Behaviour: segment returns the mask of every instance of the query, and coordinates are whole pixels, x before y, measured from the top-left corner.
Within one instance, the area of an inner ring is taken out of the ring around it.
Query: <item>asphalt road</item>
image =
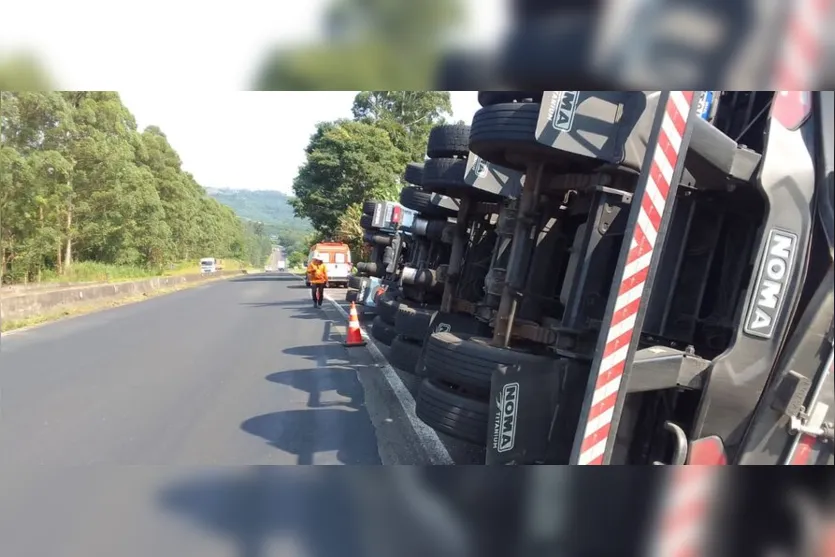
[[[331,304],[316,310],[303,283],[290,274],[259,274],[211,283],[136,303],[9,334],[0,338],[0,555],[279,555],[306,556],[353,555],[340,529],[345,529],[336,477],[292,468],[248,468],[252,465],[331,464],[335,465],[442,464],[468,461],[470,448],[439,437],[415,420],[404,375],[392,369],[374,348],[344,348],[342,343],[346,322],[344,313]],[[295,531],[293,540],[274,538],[273,526]],[[344,300],[344,289],[327,291],[336,300]]]

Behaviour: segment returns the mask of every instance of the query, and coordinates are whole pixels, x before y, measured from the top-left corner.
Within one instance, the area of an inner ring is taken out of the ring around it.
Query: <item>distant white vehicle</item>
[[[214,273],[219,270],[218,259],[210,257],[208,258],[201,258],[200,263],[201,273],[207,274],[208,273]]]

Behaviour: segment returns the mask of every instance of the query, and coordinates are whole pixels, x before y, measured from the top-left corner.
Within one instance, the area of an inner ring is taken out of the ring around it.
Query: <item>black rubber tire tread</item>
[[[415,186],[421,186],[423,179],[423,163],[407,163],[404,175],[404,181]]]
[[[359,291],[355,289],[350,289],[346,291],[345,301],[349,303],[356,303],[358,300]]]
[[[429,379],[424,379],[421,384],[417,396],[415,411],[418,417],[426,424],[433,429],[454,438],[481,446],[485,446],[487,437],[490,406],[487,401],[463,395],[440,383]]]
[[[455,211],[441,207],[432,203],[432,194],[421,189],[413,187],[406,187],[401,190],[400,197],[400,203],[405,207],[427,216],[433,217],[453,217],[457,215],[457,211]]]
[[[436,68],[433,83],[433,90],[454,91],[474,91],[480,86],[484,86],[488,83],[498,85],[499,80],[495,70],[495,56],[490,53],[477,51],[454,50],[443,54]]]
[[[577,9],[573,10],[559,8],[553,3],[554,8],[561,9],[561,13],[529,20],[525,24],[516,26],[503,38],[501,50],[493,60],[497,71],[506,82],[523,89],[549,89],[556,83],[572,83],[580,90],[614,90],[618,88],[614,85],[613,72],[594,72],[589,62],[599,33],[594,30],[600,20],[596,10]],[[559,51],[559,56],[552,55]]]
[[[449,226],[455,226],[454,224],[450,224],[448,220],[434,220],[429,222],[426,231],[426,238],[437,241],[441,241],[443,236],[444,230],[446,228]]]
[[[400,370],[414,375],[416,372],[416,367],[423,348],[421,344],[405,338],[401,335],[397,335],[391,344],[388,356],[388,360],[391,365]]]
[[[508,152],[518,155],[523,154],[526,159],[546,159],[553,158],[556,151],[536,141],[535,135],[540,103],[505,103],[485,107],[477,111],[473,118],[470,137],[470,149],[483,159],[494,164],[522,171],[526,171],[526,164],[519,161],[516,157],[508,158]]]
[[[478,394],[489,394],[493,372],[505,369],[507,365],[549,363],[551,358],[517,350],[495,347],[489,344],[489,339],[450,332],[432,334],[427,341],[424,362],[428,377],[447,382]]]
[[[446,194],[446,192],[441,190],[464,192],[472,188],[464,180],[467,162],[467,160],[451,158],[437,158],[428,160],[427,161],[424,168],[424,191],[442,193]]]
[[[375,228],[372,225],[373,219],[372,215],[364,214],[360,218],[359,225],[360,223],[360,227],[366,230],[371,230]]]
[[[477,100],[482,107],[508,103],[523,102],[530,102],[541,103],[544,91],[478,91]]]
[[[356,275],[352,275],[348,277],[347,285],[350,289],[361,290],[363,286],[363,283],[367,282],[367,278],[355,276]],[[356,268],[360,269],[359,268],[360,263],[358,263]]]
[[[459,198],[466,195],[473,199],[481,201],[498,201],[502,197],[473,187],[465,181],[467,161],[463,159],[443,158],[427,160],[424,171],[424,190],[430,192],[446,195],[453,198]]]
[[[395,326],[395,317],[401,303],[392,296],[389,292],[380,297],[377,303],[377,313],[385,322],[392,326]]]
[[[373,200],[363,202],[362,211],[362,215],[369,215],[373,217],[373,215],[377,205],[380,202]]]
[[[390,346],[396,336],[396,332],[393,326],[382,319],[380,315],[378,315],[372,320],[371,329],[371,336],[377,341],[387,346]]]
[[[467,157],[469,154],[469,140],[470,126],[463,124],[448,124],[434,127],[430,132],[427,144],[427,155],[430,159],[450,157]],[[424,181],[426,176],[424,167]]]
[[[407,339],[415,341],[422,345],[437,310],[422,308],[413,308],[401,303],[395,316],[395,326],[397,333]]]

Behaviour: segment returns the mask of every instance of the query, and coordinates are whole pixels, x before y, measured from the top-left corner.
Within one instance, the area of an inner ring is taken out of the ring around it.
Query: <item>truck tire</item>
[[[504,103],[484,107],[477,111],[473,118],[470,136],[470,150],[483,159],[494,164],[521,171],[526,171],[528,159],[553,159],[556,151],[537,141],[535,137],[536,127],[540,107],[539,103]]]
[[[377,312],[379,317],[385,322],[393,327],[395,324],[395,317],[400,305],[401,305],[389,292],[380,297],[377,303]]]
[[[363,202],[362,211],[362,215],[368,215],[373,217],[376,207],[379,202],[375,200],[372,200]]]
[[[501,104],[519,102],[528,102],[541,103],[543,96],[543,91],[478,91],[477,97],[479,104],[483,107]]]
[[[401,303],[395,316],[395,325],[398,335],[406,339],[417,342],[421,347],[425,339],[427,332],[438,310],[410,307]]]
[[[387,346],[390,346],[397,335],[393,326],[383,320],[380,315],[377,315],[372,322],[371,327],[371,335],[374,339]]]
[[[424,182],[423,189],[428,192],[438,193],[454,198],[459,198],[465,195],[480,201],[498,201],[502,197],[486,191],[475,188],[465,181],[467,161],[463,159],[445,158],[429,159],[424,166]]]
[[[430,132],[427,144],[427,155],[430,159],[452,157],[467,157],[469,154],[469,142],[470,126],[462,124],[453,124],[451,125],[442,125],[434,127]],[[424,167],[424,181],[426,176]]]
[[[432,202],[433,195],[418,188],[414,187],[406,187],[401,190],[400,197],[400,203],[407,208],[427,216],[445,218],[457,216],[457,212],[437,205]]]
[[[415,186],[421,186],[423,177],[423,163],[407,163],[404,175],[404,181]]]
[[[372,226],[373,218],[370,214],[363,214],[360,219],[359,223],[361,227],[366,230],[371,230],[375,228]]]
[[[445,220],[431,220],[426,229],[426,238],[437,241],[442,241],[445,229],[450,227],[455,230],[455,224]]]
[[[422,350],[422,345],[412,340],[406,339],[401,335],[397,335],[391,343],[388,358],[391,365],[400,370],[414,375],[416,371],[416,365]]]
[[[451,437],[485,447],[488,430],[489,408],[489,402],[455,391],[453,387],[430,379],[424,379],[421,384],[418,393],[415,410],[418,417],[430,427]]]
[[[426,376],[458,386],[477,395],[487,395],[490,391],[492,377],[494,372],[503,370],[509,366],[517,364],[535,365],[540,364],[547,364],[554,361],[549,357],[513,349],[495,347],[489,344],[489,339],[469,335],[444,332],[432,334],[427,341],[423,364],[426,370]]]

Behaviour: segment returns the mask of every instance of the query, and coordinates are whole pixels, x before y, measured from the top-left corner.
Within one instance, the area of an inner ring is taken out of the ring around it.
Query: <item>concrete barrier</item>
[[[15,319],[22,319],[52,311],[65,306],[94,301],[120,298],[148,293],[164,288],[216,278],[241,275],[244,271],[230,270],[207,275],[194,274],[166,277],[156,277],[137,281],[103,284],[95,284],[42,292],[29,292],[18,294],[4,294],[0,299],[0,320]]]

